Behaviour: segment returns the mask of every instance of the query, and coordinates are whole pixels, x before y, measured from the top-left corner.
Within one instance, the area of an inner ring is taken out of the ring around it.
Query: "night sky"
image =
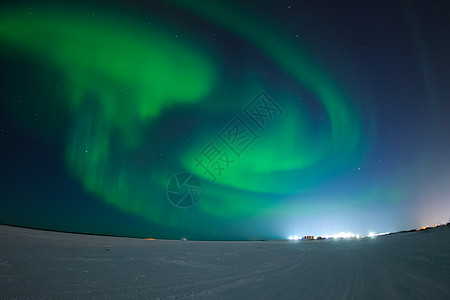
[[[344,232],[360,233],[398,231],[446,222],[450,214],[450,3],[445,1],[147,1],[31,2],[11,1],[0,6],[0,223],[64,231],[179,239],[256,239],[285,238],[290,235],[323,235]]]

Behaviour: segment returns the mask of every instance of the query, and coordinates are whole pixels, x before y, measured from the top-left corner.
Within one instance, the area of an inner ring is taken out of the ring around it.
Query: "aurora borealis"
[[[315,4],[279,2],[179,1],[122,2],[99,1],[84,4],[48,2],[37,4],[11,2],[0,6],[1,112],[1,223],[69,231],[167,238],[221,239],[283,238],[291,234],[328,234],[344,231],[394,231],[446,221],[449,216],[449,95],[450,40],[444,29],[450,23],[441,11],[448,11],[448,4],[399,4],[381,3]],[[195,205],[185,209],[174,206],[167,198],[167,186],[172,177],[182,172],[192,174],[201,181],[201,195]],[[198,157],[214,149],[220,151],[214,157],[216,166],[226,163],[224,170],[208,169],[218,175],[212,180],[200,166]],[[227,137],[241,146],[242,152],[233,152],[226,142]],[[258,125],[252,117],[263,117],[264,127]],[[245,131],[246,136],[232,135]]]

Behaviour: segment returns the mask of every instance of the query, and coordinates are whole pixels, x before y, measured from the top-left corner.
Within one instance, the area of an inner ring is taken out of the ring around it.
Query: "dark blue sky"
[[[445,1],[347,1],[336,3],[325,1],[303,2],[275,1],[167,1],[102,1],[63,5],[53,2],[35,4],[14,1],[0,6],[0,154],[0,223],[58,230],[132,236],[203,239],[243,239],[284,238],[290,235],[325,235],[344,231],[359,233],[395,231],[443,223],[450,217],[450,118],[450,34],[450,5]]]

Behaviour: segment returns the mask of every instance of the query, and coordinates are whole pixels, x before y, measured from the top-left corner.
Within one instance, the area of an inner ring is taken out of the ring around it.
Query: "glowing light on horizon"
[[[382,232],[384,233],[380,233],[374,234],[377,236],[387,235],[391,233],[389,232]]]
[[[357,236],[353,233],[340,232],[340,233],[333,235],[325,235],[325,238],[329,239],[330,238],[353,238]],[[359,235],[358,236],[359,238]]]
[[[362,238],[369,237],[373,238],[379,236],[391,234],[391,232],[386,232],[380,233],[370,232],[367,236],[349,232],[341,232],[337,234],[329,235],[315,236],[314,239],[318,239],[322,238],[329,239],[343,239],[354,238],[358,239]],[[301,240],[302,238],[303,237],[298,237],[297,235],[295,236],[290,236],[289,235],[288,240]]]

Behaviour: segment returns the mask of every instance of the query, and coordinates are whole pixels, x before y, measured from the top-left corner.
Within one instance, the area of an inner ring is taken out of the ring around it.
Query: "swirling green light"
[[[311,186],[330,175],[338,173],[347,166],[350,159],[355,160],[361,136],[361,120],[334,81],[299,47],[294,44],[280,32],[261,20],[254,20],[250,13],[246,14],[221,3],[200,4],[196,2],[180,0],[174,2],[218,23],[248,40],[267,53],[280,67],[288,72],[297,79],[299,83],[311,91],[322,104],[329,117],[331,137],[325,134],[318,140],[309,136],[307,127],[305,123],[307,112],[302,112],[290,105],[285,109],[290,112],[286,114],[280,122],[276,131],[280,138],[275,141],[268,138],[258,141],[258,145],[246,152],[245,158],[240,160],[233,168],[218,180],[220,183],[246,190],[270,192],[290,192]],[[190,171],[206,178],[203,171],[198,168],[192,158],[195,153],[194,148],[184,157],[184,164]],[[270,36],[277,36],[277,42],[270,42]],[[267,176],[267,172],[277,172],[275,177]],[[288,171],[300,171],[304,174],[293,173]]]
[[[124,17],[111,14],[93,17],[82,9],[43,6],[28,13],[28,8],[5,10],[0,15],[0,38],[15,47],[62,70],[67,77],[68,100],[73,114],[73,125],[68,137],[65,158],[71,170],[88,190],[119,209],[137,214],[154,222],[177,227],[185,216],[173,210],[164,197],[165,185],[172,174],[172,168],[145,160],[142,164],[121,158],[127,156],[135,158],[148,147],[157,130],[152,125],[162,117],[162,110],[182,104],[194,104],[208,96],[217,82],[218,73],[216,64],[207,53],[207,49],[195,49],[175,38],[175,32],[165,29],[144,28]],[[283,103],[286,114],[271,127],[271,133],[261,139],[219,179],[217,184],[204,189],[204,195],[193,215],[206,217],[241,218],[260,213],[270,214],[270,208],[277,204],[273,196],[280,200],[284,195],[312,188],[328,177],[343,171],[357,151],[361,136],[361,124],[358,116],[336,84],[300,47],[260,20],[251,18],[225,6],[207,6],[194,2],[174,1],[228,29],[253,43],[313,94],[321,103],[329,118],[328,122],[321,124],[322,134],[313,136],[307,109],[289,103],[287,96],[275,95],[276,100]],[[199,129],[194,143],[180,145],[181,151],[169,154],[176,167],[186,169],[202,178],[202,171],[196,167],[193,157],[208,140]],[[267,43],[268,31],[280,37],[278,43]],[[214,116],[218,111],[210,110],[206,114]],[[229,109],[239,111],[242,107],[233,107]],[[189,226],[199,226],[194,222]],[[245,91],[234,91],[239,94]]]
[[[93,17],[87,9],[42,4],[30,9],[31,5],[5,9],[0,13],[0,38],[13,48],[30,55],[62,71],[67,78],[67,99],[70,103],[74,122],[67,144],[66,159],[69,167],[82,182],[84,187],[120,209],[138,214],[156,222],[173,223],[162,211],[167,201],[151,201],[152,185],[149,172],[151,165],[141,166],[124,163],[120,158],[134,153],[148,138],[150,122],[160,115],[162,109],[180,103],[198,102],[210,91],[216,79],[216,72],[206,53],[176,39],[176,34],[168,30],[153,30],[122,16],[118,16],[111,13]]]

